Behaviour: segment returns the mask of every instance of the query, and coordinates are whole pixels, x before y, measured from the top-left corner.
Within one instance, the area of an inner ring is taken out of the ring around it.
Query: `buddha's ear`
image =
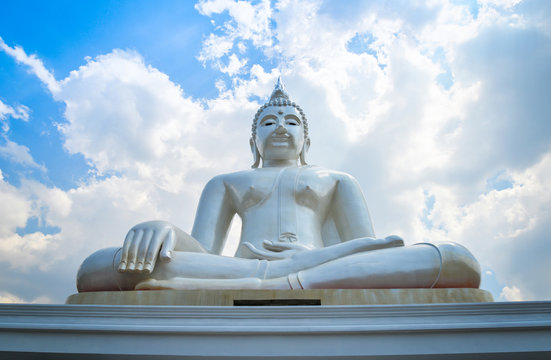
[[[254,162],[252,166],[250,167],[254,168],[258,168],[259,166],[261,157],[255,142],[253,138],[251,136],[250,140],[250,144],[251,150],[253,154],[253,160]]]
[[[307,165],[306,161],[305,160],[305,155],[306,153],[309,149],[310,145],[310,141],[309,137],[307,137],[304,142],[303,147],[299,156],[300,158],[301,165]]]

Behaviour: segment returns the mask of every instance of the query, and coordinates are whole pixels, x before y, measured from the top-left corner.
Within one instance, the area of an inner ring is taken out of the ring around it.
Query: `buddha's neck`
[[[297,167],[298,165],[298,160],[276,160],[270,159],[272,160],[263,160],[262,168],[263,167]]]

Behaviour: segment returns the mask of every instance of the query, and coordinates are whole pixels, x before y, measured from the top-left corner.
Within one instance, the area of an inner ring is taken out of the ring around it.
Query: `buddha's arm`
[[[192,237],[196,239],[212,254],[220,254],[225,244],[229,227],[232,219],[236,212],[224,182],[224,176],[217,176],[208,182],[202,193],[198,207],[192,231]]]
[[[334,196],[331,211],[337,230],[342,241],[346,241],[359,238],[368,237],[374,238],[375,236],[367,205],[363,194],[357,181],[352,177],[348,175],[339,175],[338,184]]]

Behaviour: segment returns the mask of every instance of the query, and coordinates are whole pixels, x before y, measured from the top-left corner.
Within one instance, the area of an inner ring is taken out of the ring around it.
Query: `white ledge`
[[[316,359],[359,358],[409,359],[475,358],[479,359],[504,358],[542,359],[551,357],[551,302],[516,302],[509,303],[432,304],[410,305],[226,307],[204,306],[37,305],[0,305],[0,358],[32,358],[37,355],[47,358],[107,358],[111,359],[138,358],[193,358],[199,356],[213,359],[250,357],[272,359],[297,356]]]

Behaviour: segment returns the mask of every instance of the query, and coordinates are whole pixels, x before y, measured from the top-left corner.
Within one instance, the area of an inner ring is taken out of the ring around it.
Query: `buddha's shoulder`
[[[258,169],[251,169],[230,173],[220,174],[214,177],[209,181],[207,185],[210,186],[239,183],[243,182],[245,180],[254,178]]]
[[[315,179],[325,182],[336,183],[343,183],[356,182],[356,179],[351,175],[341,171],[325,168],[321,166],[313,165],[304,166],[304,170],[302,171],[301,178],[307,181]]]
[[[340,181],[355,181],[355,178],[351,175],[347,173],[314,165],[307,165],[303,173],[307,176],[313,176],[318,177],[329,178]]]

